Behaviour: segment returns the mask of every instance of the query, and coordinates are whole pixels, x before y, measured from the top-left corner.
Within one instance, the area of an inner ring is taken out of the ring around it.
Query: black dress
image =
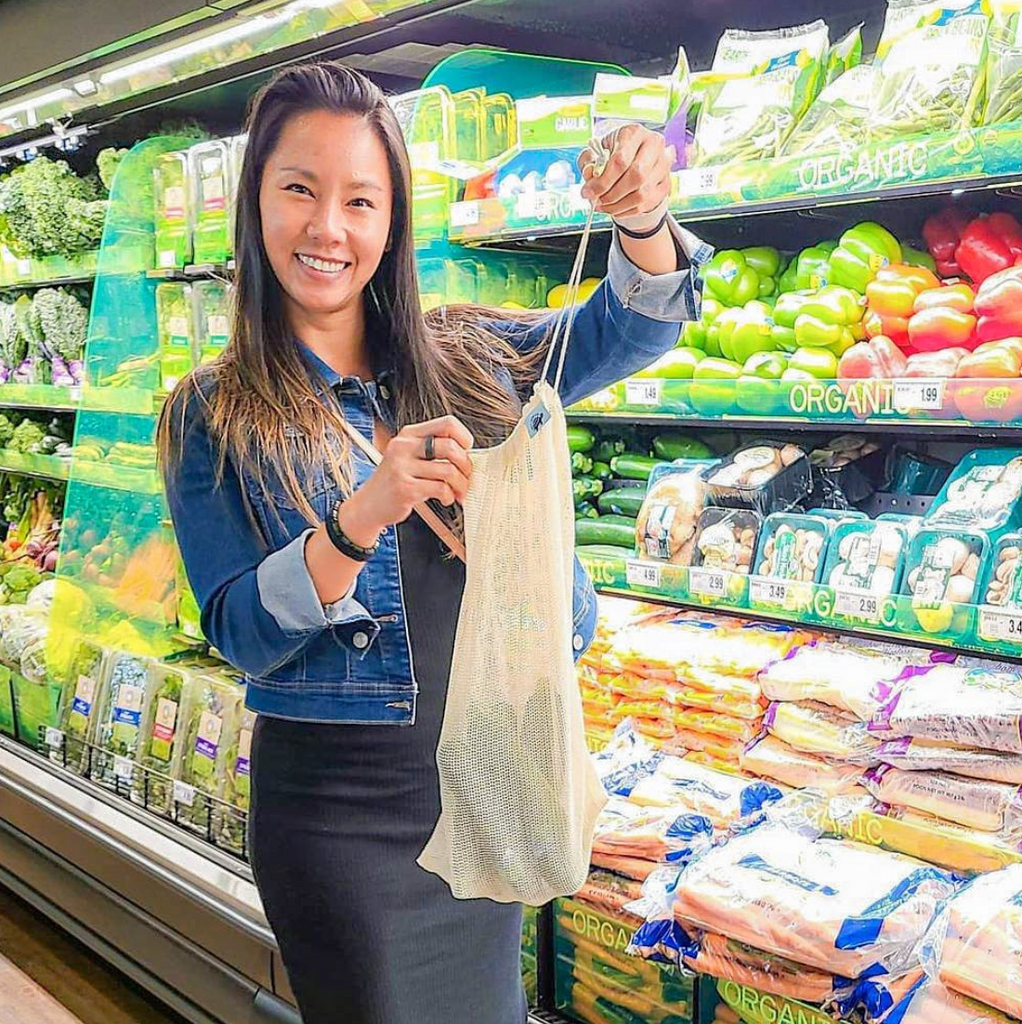
[[[439,541],[416,515],[398,528],[404,599],[419,695],[414,727],[317,724],[259,717],[254,734],[251,858],[268,919],[275,932],[305,1024],[523,1024],[527,1015],[520,970],[521,907],[482,900],[455,901],[444,881],[415,864],[440,814],[440,791],[435,761],[465,574],[460,560],[443,558]]]

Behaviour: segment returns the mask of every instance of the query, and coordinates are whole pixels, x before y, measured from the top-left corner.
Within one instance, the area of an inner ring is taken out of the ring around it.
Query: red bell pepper
[[[907,363],[906,357],[901,350],[890,338],[880,335],[869,341],[859,342],[842,355],[838,368],[838,379],[861,379],[865,378],[892,379],[903,376]]]
[[[909,340],[913,348],[919,352],[932,352],[951,347],[973,348],[980,342],[975,336],[977,319],[974,315],[963,313],[949,307],[935,307],[920,311],[912,316],[908,326]]]
[[[969,350],[961,347],[951,347],[938,351],[912,354],[908,357],[906,368],[902,375],[907,378],[947,378],[955,376],[957,369],[963,358],[969,354]]]
[[[889,338],[902,349],[909,349],[908,330],[909,321],[907,317],[884,316],[872,309],[868,309],[862,321],[867,337],[872,338],[883,336]]]
[[[936,263],[938,274],[942,277],[955,277],[960,275],[961,269],[956,260],[955,253],[962,235],[972,218],[959,208],[951,206],[932,216],[925,222],[922,233],[929,251]]]
[[[987,278],[976,294],[975,311],[980,317],[977,329],[977,335],[981,341],[994,341],[1009,337],[1022,336],[1022,267],[1011,267]]]
[[[954,256],[962,270],[978,285],[994,274],[1013,266],[1018,252],[1013,252],[1016,236],[1020,229],[1017,221],[1009,215],[1003,214],[998,217],[979,216],[964,231]]]
[[[1022,339],[1007,339],[1002,341],[984,344],[962,359],[955,374],[960,378],[966,377],[987,379],[1000,378],[1018,378],[1022,372]]]
[[[914,312],[919,312],[925,309],[941,307],[954,309],[964,313],[973,313],[976,294],[970,286],[962,283],[930,289],[920,293],[916,298],[914,304]]]
[[[1016,258],[1022,255],[1022,226],[1013,215],[1003,212],[996,212],[989,215],[987,219],[988,225],[1001,236],[1007,244],[1012,256]]]

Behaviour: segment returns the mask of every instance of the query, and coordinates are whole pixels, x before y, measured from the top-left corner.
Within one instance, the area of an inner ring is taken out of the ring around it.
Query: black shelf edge
[[[0,292],[11,290],[42,289],[48,287],[58,287],[91,284],[95,281],[96,273],[71,275],[41,280],[34,280],[0,284]]]

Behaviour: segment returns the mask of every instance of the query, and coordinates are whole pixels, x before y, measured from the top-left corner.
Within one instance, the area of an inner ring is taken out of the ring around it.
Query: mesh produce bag
[[[472,453],[473,473],[465,506],[466,576],[443,724],[437,754],[443,812],[417,863],[447,881],[455,897],[541,905],[554,897],[575,893],[586,880],[595,821],[607,798],[587,753],[582,708],[572,657],[573,503],[565,419],[558,393],[573,300],[556,323],[545,369],[511,436],[496,447]],[[570,279],[576,294],[591,224],[591,213]],[[560,359],[553,387],[546,380],[560,338]]]

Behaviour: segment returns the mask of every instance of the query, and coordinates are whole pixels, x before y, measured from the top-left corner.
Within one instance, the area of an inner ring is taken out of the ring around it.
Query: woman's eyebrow
[[[291,173],[298,174],[314,182],[318,180],[317,175],[313,172],[305,168],[297,166],[287,166],[279,168],[279,173]]]
[[[384,193],[386,190],[382,185],[370,178],[358,176],[354,176],[349,180],[349,185],[354,188],[374,191]]]

